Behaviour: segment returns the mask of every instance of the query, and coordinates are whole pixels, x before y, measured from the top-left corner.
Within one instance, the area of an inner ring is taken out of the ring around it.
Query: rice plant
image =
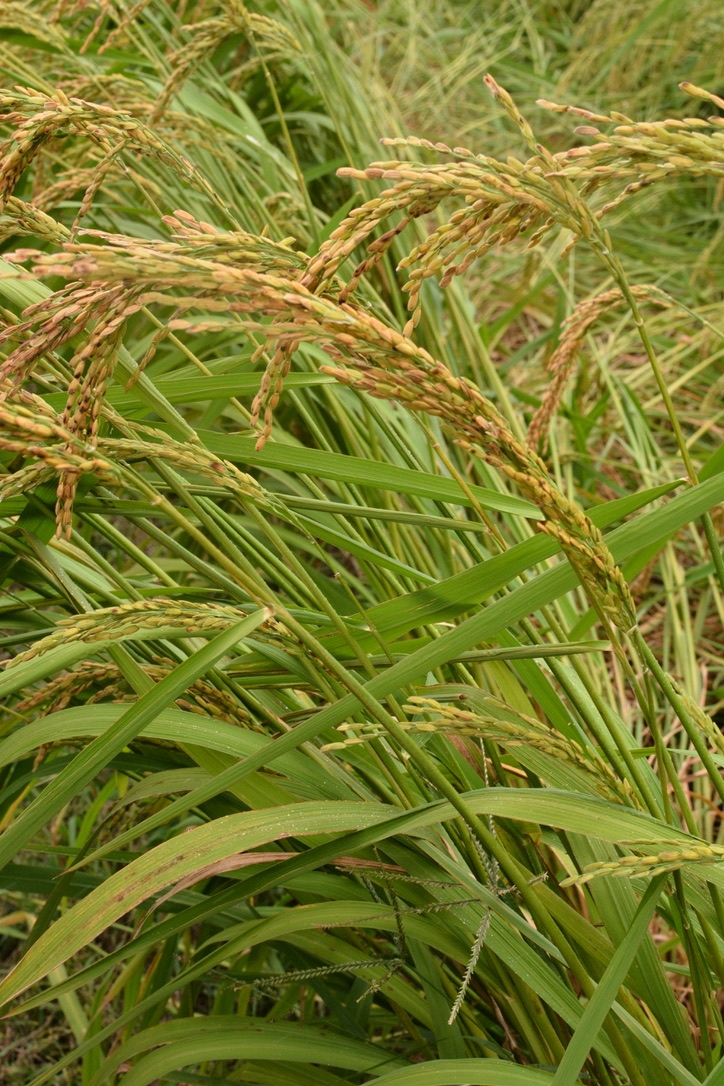
[[[715,92],[721,50],[703,52],[699,71],[679,71],[681,89],[616,84],[622,56],[606,52],[607,76],[580,88],[582,35],[595,27],[601,5],[559,5],[560,33],[539,6],[511,2],[457,55],[451,45],[470,19],[445,6],[275,4],[60,1],[2,8],[0,561],[3,569],[0,761],[4,1048],[9,1081],[47,1083],[463,1084],[677,1084],[722,1083],[724,947],[722,780],[723,479],[717,205],[724,161],[724,100]],[[664,235],[679,201],[687,202],[687,241]],[[464,115],[447,106],[454,87],[470,90]]]

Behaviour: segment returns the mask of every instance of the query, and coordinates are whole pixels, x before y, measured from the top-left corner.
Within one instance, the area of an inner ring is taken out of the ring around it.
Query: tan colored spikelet
[[[18,0],[6,1],[0,7],[0,27],[21,32],[51,45],[55,51],[62,54],[70,53],[63,28],[56,23],[48,20],[47,16],[34,5],[23,3]]]
[[[238,270],[229,263],[219,264],[195,255],[200,252],[218,254],[227,262],[294,269],[300,267],[299,258],[285,246],[243,234],[220,234],[206,224],[182,217],[171,220],[180,232],[178,241],[145,244],[101,234],[115,249],[66,241],[63,253],[50,255],[23,251],[10,255],[17,260],[34,259],[37,274],[64,274],[69,278],[85,277],[92,285],[88,287],[75,283],[26,311],[24,321],[7,329],[0,338],[21,340],[0,367],[0,381],[8,394],[26,380],[37,360],[84,331],[92,319],[95,323],[84,345],[77,350],[71,362],[73,373],[68,387],[66,407],[58,423],[67,436],[65,453],[54,447],[55,465],[60,473],[57,504],[59,531],[69,534],[73,502],[80,474],[74,459],[79,449],[95,448],[106,386],[112,375],[126,320],[144,304],[144,286],[149,283],[188,281],[193,270],[205,272],[208,285],[222,293],[238,279]],[[202,474],[212,474],[239,492],[250,493],[235,468],[199,453],[195,457]],[[162,455],[181,456],[178,448],[171,454],[167,445]],[[128,253],[128,264],[119,258],[121,249]],[[107,282],[108,277],[118,278],[116,283]],[[50,455],[47,449],[44,458],[47,465]]]
[[[92,172],[77,214],[72,226],[71,237],[75,237],[81,222],[90,210],[95,196],[105,183],[108,176],[114,168],[125,146],[125,143],[118,143],[107,152]]]
[[[55,475],[60,474],[58,519],[60,528],[65,528],[69,521],[76,486],[83,473],[95,473],[114,486],[129,485],[122,464],[140,459],[158,459],[167,461],[180,470],[199,475],[227,489],[242,500],[252,500],[257,507],[277,508],[272,497],[264,491],[253,477],[239,470],[233,463],[219,458],[202,447],[178,442],[161,432],[148,431],[156,440],[103,438],[90,445],[87,440],[51,414],[46,403],[41,402],[43,410],[39,411],[32,396],[28,394],[29,404],[0,398],[0,448],[38,459],[36,463],[31,463],[0,479],[0,499],[23,493]]]
[[[620,306],[625,301],[619,288],[614,288],[578,303],[573,312],[564,323],[559,341],[547,364],[551,379],[540,406],[534,415],[528,430],[528,443],[535,449],[547,443],[545,435],[550,422],[558,408],[584,340],[590,329],[602,316]],[[633,296],[640,301],[647,300],[664,307],[671,304],[656,287],[648,285],[639,285],[632,287]]]
[[[75,97],[69,97],[58,87],[52,96],[26,87],[0,91],[0,120],[10,127],[10,132],[0,143],[0,208],[12,193],[19,178],[48,143],[60,135],[74,134],[82,137],[106,156],[119,147],[156,157],[185,181],[211,199],[216,206],[224,206],[206,179],[157,132],[132,113]]]
[[[62,245],[69,235],[67,228],[61,223],[45,213],[40,207],[10,196],[5,201],[0,219],[0,239],[4,240],[12,237],[31,235],[36,238],[40,237],[56,245]]]
[[[724,735],[712,718],[670,674],[667,679],[678,696],[683,702],[689,715],[701,731],[710,747],[720,755],[724,755]]]
[[[0,397],[6,432],[0,440],[5,448],[12,448],[40,458],[46,468],[52,467],[59,475],[57,509],[59,533],[69,534],[73,500],[78,482],[83,471],[95,470],[112,477],[118,473],[108,462],[95,455],[95,442],[105,387],[113,368],[123,315],[113,314],[113,301],[125,307],[128,302],[123,291],[114,298],[107,293],[99,302],[97,294],[85,292],[79,305],[77,295],[70,304],[61,291],[61,296],[26,310],[27,320],[9,328],[0,336],[0,340],[25,337],[0,367]],[[53,425],[34,402],[35,417],[27,404],[24,413],[19,410],[19,386],[27,377],[38,358],[54,350],[86,325],[93,314],[100,321],[86,344],[73,358],[74,373],[69,385],[66,409]],[[4,480],[2,488],[6,494],[16,486],[19,480]],[[36,313],[45,318],[41,323],[42,333],[38,335],[34,318]],[[103,324],[104,306],[112,312],[107,324]],[[14,434],[15,445],[11,446],[10,434]],[[42,442],[32,441],[34,433]],[[23,469],[27,481],[29,469]]]
[[[477,707],[470,709],[442,702],[432,697],[412,696],[403,707],[405,712],[414,716],[433,715],[434,719],[399,723],[403,729],[418,734],[436,734],[468,737],[493,741],[509,748],[528,745],[575,767],[584,773],[602,796],[615,802],[637,807],[641,805],[627,781],[618,779],[607,762],[592,748],[585,749],[537,719],[523,714],[488,694],[483,698],[495,715],[485,713]],[[381,726],[367,723],[345,723],[336,728],[343,738],[325,746],[323,750],[340,749],[368,742],[372,739],[385,737],[385,730]]]
[[[82,231],[81,236],[64,242],[60,251],[50,254],[34,250],[20,250],[7,256],[13,262],[31,262],[34,274],[41,276],[60,276],[71,283],[65,294],[53,296],[59,299],[81,299],[93,288],[103,301],[103,291],[122,287],[127,293],[135,287],[186,287],[188,291],[221,296],[236,292],[244,283],[243,273],[246,269],[298,278],[306,267],[306,257],[290,248],[288,243],[276,242],[240,231],[222,231],[181,211],[162,220],[173,232],[172,240],[146,240],[94,230]],[[47,311],[53,304],[48,298],[41,306],[26,310],[27,314]],[[278,286],[287,289],[287,282],[279,280]]]
[[[613,861],[600,861],[586,866],[581,874],[564,879],[560,886],[582,885],[599,876],[627,877],[631,878],[646,876],[651,877],[668,872],[676,871],[693,864],[709,864],[722,862],[724,858],[724,847],[703,842],[692,839],[691,844],[684,847],[680,842],[673,842],[674,846],[655,854],[643,855],[629,855]]]
[[[237,468],[231,461],[223,460],[199,445],[192,445],[176,441],[161,431],[148,430],[157,440],[101,438],[98,443],[99,452],[104,452],[115,461],[131,462],[137,459],[150,459],[155,458],[169,462],[179,470],[199,475],[220,486],[225,487],[232,493],[243,499],[249,499],[258,506],[277,510],[273,496],[267,493],[253,477]]]
[[[489,694],[482,695],[476,690],[476,700],[481,699],[495,714],[481,712],[478,705],[470,709],[438,701],[434,698],[422,696],[411,697],[404,710],[414,715],[435,714],[438,719],[415,726],[427,730],[432,723],[432,729],[454,734],[469,735],[491,740],[509,747],[529,744],[554,757],[575,766],[590,778],[599,792],[608,799],[639,807],[640,805],[629,783],[616,777],[609,764],[593,747],[583,747],[536,718],[524,714]]]
[[[0,401],[0,448],[38,459],[45,470],[33,476],[39,481],[48,472],[65,474],[77,478],[85,471],[96,471],[112,479],[117,477],[118,469],[113,463],[96,454],[95,450],[76,440],[76,436],[61,423],[29,406],[6,399]],[[19,471],[3,479],[0,485],[0,492],[4,497],[19,492],[18,482],[27,486],[33,475]]]
[[[78,72],[69,72],[57,83],[69,99],[76,98],[101,104],[144,117],[148,115],[149,107],[144,82],[122,72],[93,70]]]
[[[252,42],[252,54],[246,65],[246,71],[252,71],[262,63],[261,56],[266,62],[279,58],[286,59],[301,55],[301,47],[289,30],[281,23],[262,14],[249,12],[241,0],[229,0],[223,15],[185,27],[191,33],[191,41],[171,55],[172,72],[159,97],[151,118],[151,123],[155,123],[163,114],[172,98],[192,72],[208,57],[214,52],[225,39],[235,34],[243,33]]]
[[[186,601],[157,598],[122,604],[59,620],[55,631],[34,643],[29,649],[6,662],[6,668],[11,669],[26,661],[44,654],[61,645],[74,642],[95,642],[120,640],[135,633],[140,629],[182,629],[190,635],[207,633],[213,630],[222,630],[239,621],[242,614],[238,609],[220,604],[191,603]]]
[[[642,187],[685,174],[724,177],[724,133],[720,117],[715,115],[708,118],[671,118],[654,122],[637,122],[613,113],[610,120],[619,122],[615,129],[603,135],[597,128],[587,127],[577,133],[597,139],[593,145],[575,148],[555,155],[555,168],[551,175],[577,181],[584,195],[617,184],[620,192],[597,210],[599,218]],[[716,106],[719,97],[689,84],[681,84],[683,90],[702,100],[709,100]]]
[[[538,526],[557,539],[577,573],[592,603],[620,629],[627,631],[635,624],[635,610],[628,587],[600,532],[585,514],[552,483],[538,457],[514,437],[491,404],[474,389],[457,382],[448,371],[445,380],[438,363],[433,374],[398,362],[401,373],[391,373],[385,368],[361,367],[358,357],[353,368],[347,359],[344,368],[323,366],[323,371],[331,373],[339,380],[379,397],[396,399],[410,408],[445,418],[451,425],[455,442],[504,472],[516,483],[524,495],[542,510],[546,519]]]
[[[99,55],[116,44],[124,38],[128,30],[143,12],[151,0],[138,0],[125,10],[122,8],[113,13],[113,20],[116,24],[98,48]],[[98,33],[102,24],[99,17],[88,37],[81,48],[81,53],[87,52]],[[113,8],[107,0],[103,0],[101,7],[101,14],[104,8]]]
[[[48,716],[67,707],[73,699],[86,694],[94,687],[99,688],[87,698],[84,704],[94,704],[100,702],[123,702],[135,698],[119,667],[113,663],[88,660],[80,663],[72,670],[54,678],[13,705],[13,712],[22,717]],[[176,700],[176,705],[186,711],[245,727],[250,723],[249,714],[231,695],[204,680],[197,680],[187,690],[184,695]],[[156,683],[172,672],[174,664],[172,660],[164,660],[157,663],[140,665],[145,673]]]
[[[57,446],[50,449],[30,444],[23,447],[22,451],[28,455],[35,455],[41,458],[37,463],[29,464],[7,476],[0,478],[0,500],[29,492],[42,483],[55,479],[60,474],[75,474],[78,478],[85,473],[92,473],[105,483],[118,484],[121,480],[118,467],[110,461],[98,456],[76,454]],[[0,437],[0,448],[7,448],[8,444]]]
[[[73,374],[67,393],[68,397],[61,421],[75,437],[95,446],[106,387],[113,373],[126,319],[136,307],[127,292],[118,292],[117,301],[110,301],[104,320],[99,322],[91,333],[84,347],[77,352],[72,360]],[[77,473],[62,472],[60,477],[56,507],[59,531],[70,535],[73,503],[79,479]]]

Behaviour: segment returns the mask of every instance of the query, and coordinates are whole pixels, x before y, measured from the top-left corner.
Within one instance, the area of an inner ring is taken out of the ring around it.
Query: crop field
[[[714,0],[138,0],[8,0],[0,4],[0,1017],[0,1084],[11,1086],[577,1086],[724,1086],[724,20]]]

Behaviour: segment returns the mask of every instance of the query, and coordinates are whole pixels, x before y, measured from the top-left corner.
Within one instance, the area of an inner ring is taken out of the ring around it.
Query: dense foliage
[[[431,4],[127,0],[1,4],[0,295],[0,547],[2,630],[0,774],[3,1077],[13,1083],[222,1083],[412,1086],[724,1083],[724,845],[721,713],[724,697],[723,447],[720,205],[724,173],[724,53],[718,6],[710,2]]]

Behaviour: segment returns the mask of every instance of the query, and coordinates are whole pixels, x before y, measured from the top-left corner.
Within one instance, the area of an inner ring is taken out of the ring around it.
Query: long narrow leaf
[[[103,735],[92,741],[18,817],[5,831],[0,840],[0,867],[9,862],[46,822],[60,809],[151,721],[234,646],[270,617],[267,610],[259,610],[219,635],[172,672],[123,714]]]

